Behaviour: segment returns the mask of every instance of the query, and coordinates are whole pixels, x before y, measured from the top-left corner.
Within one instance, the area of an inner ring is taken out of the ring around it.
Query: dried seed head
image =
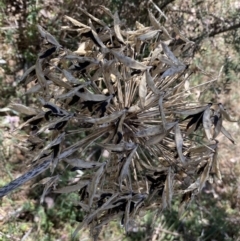
[[[88,26],[70,17],[65,16],[82,36],[79,38],[80,50],[73,52],[66,50],[63,56],[59,51],[60,45],[52,35],[39,26],[40,35],[52,45],[52,49],[47,51],[37,59],[36,64],[25,73],[22,80],[35,70],[34,77],[38,81],[26,94],[37,94],[40,101],[35,108],[13,103],[11,108],[30,118],[18,127],[19,129],[34,122],[38,131],[28,133],[31,140],[37,140],[42,132],[49,136],[49,140],[40,151],[33,152],[33,159],[37,164],[33,169],[0,190],[0,198],[51,166],[57,170],[59,162],[64,161],[69,165],[82,169],[83,173],[79,182],[75,185],[58,188],[55,192],[62,193],[79,192],[81,199],[79,205],[88,213],[82,223],[76,230],[74,236],[81,227],[90,224],[97,229],[107,221],[121,213],[124,214],[124,225],[128,231],[129,220],[142,208],[141,204],[147,198],[145,207],[150,208],[154,201],[163,208],[170,207],[172,196],[177,193],[185,193],[188,201],[192,193],[200,192],[209,176],[209,171],[213,168],[219,178],[221,177],[215,153],[218,143],[212,144],[212,138],[216,138],[220,131],[232,142],[235,142],[219,121],[215,124],[214,133],[211,132],[213,126],[211,105],[189,104],[187,97],[192,94],[184,85],[190,70],[186,68],[186,61],[180,50],[175,52],[165,39],[173,41],[166,29],[158,22],[149,10],[149,16],[152,26],[148,27],[138,24],[136,31],[123,30],[117,12],[113,15],[108,9],[104,9],[113,19],[113,28],[108,28],[104,22],[80,8],[81,12],[90,18]],[[188,135],[190,128],[192,132],[197,130],[206,135],[209,143],[197,147]],[[192,183],[184,190],[180,190],[180,183],[184,184],[187,173],[191,173]],[[219,112],[226,120],[233,121],[220,103]],[[176,122],[182,115],[189,115],[183,121]],[[205,168],[201,173],[196,171],[199,165]],[[166,20],[167,18],[154,3],[155,7]],[[50,183],[47,188],[56,184],[57,180]],[[96,29],[97,23],[103,27]],[[177,175],[178,182],[173,181]],[[182,37],[183,42],[189,40]],[[191,117],[190,123],[185,122]],[[41,145],[45,142],[41,139]]]

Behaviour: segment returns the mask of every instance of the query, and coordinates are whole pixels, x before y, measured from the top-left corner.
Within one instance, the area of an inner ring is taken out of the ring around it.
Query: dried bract
[[[173,195],[183,194],[180,206],[180,214],[196,193],[200,192],[212,173],[221,178],[217,153],[217,141],[215,140],[221,131],[233,144],[233,139],[222,125],[222,119],[233,121],[221,104],[217,105],[189,101],[195,96],[184,85],[191,73],[191,69],[186,67],[192,60],[180,51],[174,51],[179,42],[170,36],[174,28],[164,29],[149,9],[149,16],[152,27],[137,23],[135,31],[128,30],[120,21],[117,12],[113,15],[108,8],[101,7],[113,20],[109,27],[104,21],[97,18],[80,8],[81,12],[89,18],[88,23],[82,23],[70,17],[64,16],[74,28],[66,28],[65,31],[76,31],[79,43],[78,51],[64,49],[52,35],[39,26],[39,33],[50,46],[47,50],[44,42],[35,65],[27,70],[20,82],[27,85],[27,95],[37,97],[35,107],[14,103],[10,107],[22,115],[25,122],[19,125],[15,131],[28,132],[32,158],[32,169],[25,174],[0,189],[0,198],[50,168],[54,178],[49,181],[43,195],[54,187],[54,193],[67,193],[76,192],[79,196],[79,205],[83,208],[85,215],[83,222],[77,227],[74,236],[82,227],[91,226],[91,232],[96,238],[101,227],[113,219],[119,218],[128,233],[130,220],[142,209],[152,210],[170,208]],[[77,182],[63,186],[60,181],[63,170],[76,172]],[[152,6],[167,20],[167,16],[151,1]],[[191,177],[188,186],[184,185],[186,175]],[[192,132],[197,132],[198,139],[191,136]],[[30,80],[23,81],[30,75]]]

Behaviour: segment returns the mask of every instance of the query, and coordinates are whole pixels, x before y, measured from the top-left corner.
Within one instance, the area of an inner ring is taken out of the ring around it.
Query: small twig
[[[162,232],[176,236],[182,236],[178,233],[169,231],[165,229],[159,228],[159,231],[163,231]]]
[[[161,222],[160,222],[157,228],[156,228],[152,238],[152,241],[153,241],[157,240],[159,233],[162,232],[173,235],[174,236],[182,236],[178,233],[169,231],[165,229],[161,228]]]
[[[185,90],[171,97],[177,97],[175,96],[181,95],[190,90],[197,88],[201,86],[203,86],[216,81],[218,80],[218,77],[214,79],[204,83],[200,84],[196,86],[191,87],[187,90]]]
[[[220,69],[220,70],[217,77],[212,80],[209,81],[195,86],[191,87],[190,88],[179,93],[171,97],[176,97],[176,96],[184,94],[186,92],[199,87],[202,86],[203,86],[216,81],[219,79],[224,67],[223,65]]]
[[[157,238],[159,234],[161,227],[160,229],[161,223],[162,222],[160,222],[157,228],[156,228],[152,238],[152,241],[155,241]]]
[[[10,26],[6,27],[0,27],[0,30],[5,30],[14,29],[18,29],[20,27],[16,26]]]
[[[168,20],[167,16],[163,13],[161,9],[151,0],[148,1],[153,4],[156,9],[158,10],[162,17],[163,16],[165,19],[166,20]]]
[[[21,241],[25,241],[28,237],[32,231],[33,228],[30,228],[26,233],[25,235],[24,233],[24,235],[21,240]]]

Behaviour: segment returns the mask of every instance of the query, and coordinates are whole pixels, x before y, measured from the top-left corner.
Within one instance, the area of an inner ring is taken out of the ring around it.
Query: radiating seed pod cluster
[[[50,167],[52,175],[45,183],[45,188],[41,201],[49,190],[56,193],[67,193],[76,192],[79,196],[78,206],[85,212],[85,218],[76,229],[74,236],[82,228],[89,225],[95,239],[103,226],[113,219],[120,219],[127,233],[129,229],[129,222],[141,209],[170,208],[173,195],[182,196],[179,212],[182,213],[186,204],[203,188],[206,181],[211,177],[221,178],[217,156],[218,148],[217,136],[222,133],[234,144],[233,138],[222,125],[222,119],[233,121],[222,104],[203,104],[190,101],[191,92],[183,87],[191,74],[189,66],[191,49],[194,44],[178,32],[179,41],[173,37],[174,28],[166,30],[149,10],[150,26],[137,23],[135,30],[128,30],[123,27],[117,12],[112,14],[109,9],[101,8],[113,19],[109,26],[101,20],[96,18],[82,9],[81,10],[89,19],[88,23],[84,24],[66,15],[69,25],[64,30],[79,32],[79,47],[75,52],[65,48],[50,33],[40,26],[38,28],[45,44],[34,65],[23,75],[20,84],[28,86],[26,94],[37,98],[39,106],[31,107],[15,103],[10,107],[25,116],[25,122],[19,126],[18,130],[25,128],[29,131],[28,136],[29,149],[35,153],[32,162],[32,170],[0,189],[0,198]],[[82,170],[82,175],[78,181],[72,185],[62,187],[58,174],[58,165],[64,163],[70,171]],[[201,142],[196,142],[191,136],[193,132],[201,136]]]

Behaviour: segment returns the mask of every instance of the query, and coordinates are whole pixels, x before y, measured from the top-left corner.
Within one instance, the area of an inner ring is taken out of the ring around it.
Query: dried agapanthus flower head
[[[181,41],[171,37],[174,30],[162,27],[149,9],[150,27],[138,23],[135,30],[123,30],[117,13],[111,14],[113,22],[110,26],[81,9],[90,18],[87,25],[67,16],[71,25],[64,30],[79,32],[79,48],[73,52],[61,46],[55,38],[39,25],[39,32],[48,46],[44,45],[35,65],[25,72],[21,82],[28,86],[27,94],[38,98],[39,107],[28,107],[21,104],[12,104],[12,108],[26,116],[26,121],[18,127],[18,130],[28,126],[30,147],[33,154],[33,169],[0,190],[1,197],[49,168],[56,174],[59,162],[64,162],[71,171],[82,170],[81,176],[75,184],[63,187],[57,186],[59,179],[54,175],[49,178],[41,200],[49,189],[56,193],[69,193],[74,192],[79,194],[79,205],[87,215],[74,234],[82,227],[90,225],[95,237],[99,234],[102,226],[119,217],[127,232],[129,222],[140,209],[163,208],[171,207],[172,195],[182,195],[180,213],[195,194],[201,191],[210,176],[221,178],[217,156],[218,146],[217,136],[221,132],[234,143],[231,136],[222,125],[222,119],[232,120],[222,105],[204,104],[190,101],[191,91],[185,84],[192,72],[188,66],[191,60],[191,50],[194,43],[190,41],[178,31],[178,37]],[[198,132],[203,145],[190,136],[193,132]],[[44,141],[47,135],[49,141]]]

